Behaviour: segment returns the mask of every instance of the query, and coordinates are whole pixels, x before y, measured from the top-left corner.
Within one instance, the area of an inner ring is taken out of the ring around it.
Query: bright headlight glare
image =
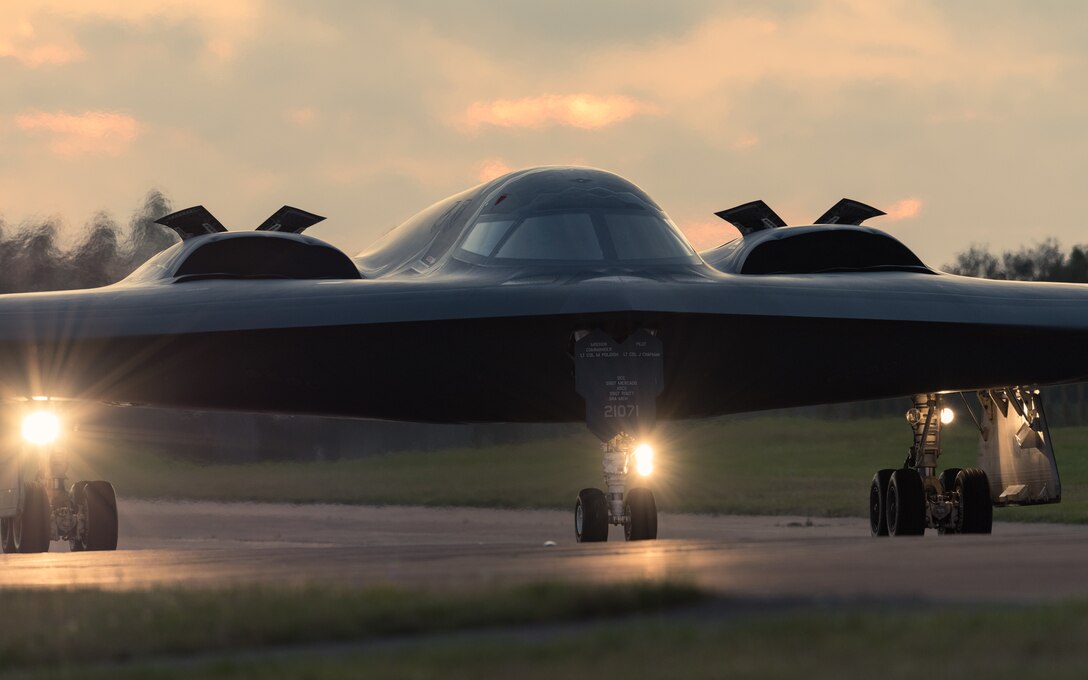
[[[950,424],[954,421],[955,417],[955,412],[950,408],[946,408],[941,409],[940,416],[941,422],[946,425]]]
[[[646,443],[642,443],[636,447],[634,454],[635,456],[636,470],[640,476],[650,476],[653,472],[653,462],[654,452],[652,446]]]
[[[22,421],[22,435],[30,444],[41,445],[53,443],[60,435],[60,425],[59,418],[53,413],[46,411],[39,411],[27,415]]]

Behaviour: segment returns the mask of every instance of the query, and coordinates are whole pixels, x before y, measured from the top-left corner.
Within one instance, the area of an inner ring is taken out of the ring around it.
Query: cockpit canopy
[[[687,262],[694,259],[695,253],[662,211],[627,191],[614,191],[598,186],[588,190],[575,186],[554,194],[538,195],[518,206],[516,201],[499,200],[486,208],[472,225],[461,242],[456,256],[471,262],[498,264],[532,261],[583,263],[588,262]]]
[[[505,265],[534,263],[550,265],[699,263],[698,256],[661,209],[639,188],[614,174],[586,168],[541,168],[513,173],[436,204],[403,224],[354,260],[368,278],[406,271],[423,272],[448,259],[475,265]]]

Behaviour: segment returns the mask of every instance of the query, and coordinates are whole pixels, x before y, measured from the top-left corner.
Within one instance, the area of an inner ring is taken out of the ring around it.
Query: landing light
[[[37,411],[26,416],[22,423],[22,435],[30,444],[41,445],[51,444],[56,441],[60,433],[60,421],[56,415],[47,411]]]
[[[950,408],[944,407],[940,413],[940,417],[941,423],[946,425],[950,424],[954,421],[955,417],[955,412]]]
[[[639,475],[644,476],[650,476],[653,472],[653,462],[654,452],[652,446],[646,443],[637,446],[634,452],[636,465],[636,469]]]

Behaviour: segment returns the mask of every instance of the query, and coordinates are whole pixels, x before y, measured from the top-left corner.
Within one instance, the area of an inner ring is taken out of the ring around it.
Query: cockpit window
[[[564,213],[558,214],[526,217],[499,248],[496,254],[496,258],[527,260],[600,260],[604,258],[592,219],[585,213]]]
[[[468,252],[483,256],[489,256],[497,244],[505,235],[514,222],[513,220],[503,220],[499,221],[482,221],[475,224],[463,243],[461,247]]]
[[[474,263],[486,260],[499,264],[515,261],[586,262],[613,261],[687,261],[695,257],[694,252],[668,220],[655,212],[607,210],[555,211],[514,215],[509,219],[479,221],[469,230],[460,247],[461,253],[473,256]]]
[[[663,228],[662,220],[654,215],[642,214],[607,214],[603,217],[618,260],[643,260],[667,257],[682,257],[694,255],[693,251],[672,228]]]

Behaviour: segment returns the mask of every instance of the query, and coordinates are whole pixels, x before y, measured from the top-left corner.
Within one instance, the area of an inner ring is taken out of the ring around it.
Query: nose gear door
[[[577,340],[574,349],[576,391],[586,402],[586,425],[604,443],[623,433],[640,436],[651,433],[656,421],[656,401],[663,389],[662,342],[647,330],[641,328],[619,344],[603,331],[595,330]]]

